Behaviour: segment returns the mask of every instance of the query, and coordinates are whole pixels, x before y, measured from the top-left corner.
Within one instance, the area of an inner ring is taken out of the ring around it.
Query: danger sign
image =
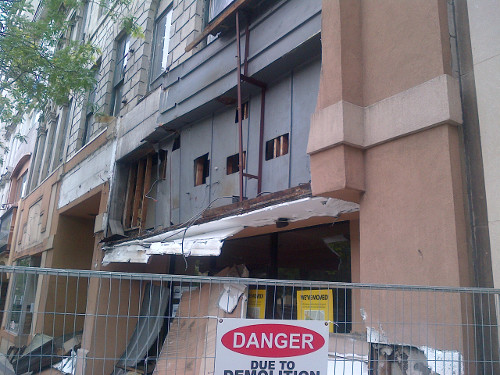
[[[285,321],[254,319],[219,319],[217,329],[217,335],[215,369],[215,375],[326,375],[328,360],[328,322],[318,321]]]

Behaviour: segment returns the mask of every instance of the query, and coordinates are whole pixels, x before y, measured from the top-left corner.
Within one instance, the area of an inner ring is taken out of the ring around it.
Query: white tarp
[[[358,204],[337,199],[320,197],[312,197],[283,203],[201,224],[178,229],[140,240],[133,240],[109,246],[102,247],[105,252],[103,261],[104,265],[115,262],[147,263],[151,255],[172,254],[190,256],[219,256],[224,240],[241,231],[246,227],[261,227],[269,225],[274,225],[279,218],[286,218],[290,223],[315,217],[337,217],[342,214],[359,211]]]

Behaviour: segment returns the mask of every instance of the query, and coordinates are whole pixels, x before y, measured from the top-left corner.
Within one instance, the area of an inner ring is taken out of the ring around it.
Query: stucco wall
[[[487,204],[487,212],[493,274],[495,288],[500,288],[500,201],[497,196],[500,189],[500,171],[498,167],[500,136],[498,129],[498,120],[500,116],[500,105],[497,99],[500,93],[500,41],[498,37],[500,33],[500,25],[498,21],[500,14],[500,4],[496,1],[483,1],[469,0],[467,4],[473,64],[473,70],[477,100],[481,146],[484,170],[484,176]]]

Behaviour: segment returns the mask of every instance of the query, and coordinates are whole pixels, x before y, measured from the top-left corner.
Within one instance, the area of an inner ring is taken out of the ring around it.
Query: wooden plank
[[[146,223],[147,211],[148,202],[149,198],[145,198],[151,188],[151,181],[152,165],[153,155],[149,154],[146,159],[146,164],[144,178],[144,182],[142,198],[141,207],[141,213],[139,227],[141,232],[144,228]]]
[[[199,289],[183,292],[176,317],[172,322],[168,333],[163,344],[153,375],[173,374],[184,375],[206,375],[213,374],[215,355],[216,332],[217,320],[212,318],[216,316],[222,318],[240,318],[244,307],[243,300],[245,296],[240,297],[237,307],[232,313],[227,313],[218,308],[218,300],[223,290],[223,284],[205,284]],[[239,273],[238,265],[231,268],[227,267],[215,276],[220,277],[248,277],[248,271],[243,268],[243,274]]]
[[[188,52],[198,45],[202,40],[210,34],[214,34],[219,31],[219,29],[224,27],[223,23],[230,17],[234,15],[239,8],[247,4],[253,0],[237,0],[231,5],[225,9],[222,13],[217,16],[215,20],[208,24],[207,26],[199,36],[188,45],[187,45],[184,52]]]
[[[204,158],[202,157],[200,157],[196,159],[195,172],[195,186],[198,186],[203,184],[204,161]]]
[[[134,194],[135,188],[135,184],[137,169],[137,165],[130,166],[127,185],[127,189],[125,201],[125,206],[123,216],[123,223],[125,228],[131,228],[132,205]]]
[[[281,138],[280,151],[280,155],[278,156],[282,156],[288,153],[289,141],[288,133],[279,137]]]
[[[137,175],[135,191],[133,203],[132,218],[131,227],[135,227],[138,226],[139,213],[139,209],[140,209],[143,191],[145,165],[146,161],[143,159],[138,162],[137,169]]]

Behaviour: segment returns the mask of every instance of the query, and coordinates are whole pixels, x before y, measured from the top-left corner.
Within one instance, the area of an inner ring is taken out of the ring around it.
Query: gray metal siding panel
[[[164,86],[169,88],[169,94],[161,108],[160,122],[167,123],[193,110],[233,88],[236,84],[235,40],[233,40],[223,47],[219,47],[224,41],[218,40],[214,46],[209,45],[204,50],[192,57],[178,68],[174,69],[167,75]],[[302,43],[320,32],[321,24],[321,0],[308,1],[294,0],[286,2],[260,23],[253,25],[250,30],[249,74],[252,75],[260,71],[273,62],[294,49]],[[207,55],[210,50],[214,51],[214,55]],[[242,52],[245,44],[242,43]]]
[[[269,88],[266,94],[264,148],[266,142],[274,138],[290,132],[291,118],[290,114],[291,98],[291,78],[290,76],[275,85]],[[290,154],[288,154],[263,162],[263,176],[262,187],[263,191],[279,191],[289,188],[288,177]]]
[[[211,200],[224,196],[239,195],[239,186],[238,173],[227,175],[226,165],[227,157],[238,153],[239,148],[238,133],[238,124],[234,122],[235,118],[235,108],[231,108],[224,112],[219,114],[214,117],[213,134],[213,147],[211,167],[211,173],[212,177],[211,184]],[[225,205],[232,202],[230,199],[220,199],[214,203],[213,207]]]
[[[259,144],[260,124],[261,102],[261,95],[250,97],[249,104],[249,116],[245,129],[248,135],[245,144],[247,151],[247,166],[246,170],[248,174],[258,175],[259,162]],[[244,179],[244,196],[250,198],[256,197],[257,193],[257,179]]]
[[[310,167],[309,156],[306,151],[310,126],[310,118],[315,109],[319,87],[319,81],[321,65],[320,60],[294,73],[293,78],[292,117],[292,128],[290,146],[291,167],[290,174],[290,186],[293,187],[310,181]]]
[[[207,179],[207,183],[198,186],[194,186],[194,160],[204,154],[209,153],[209,159],[212,164],[211,142],[212,136],[212,119],[210,118],[182,130],[181,157],[181,175],[180,180],[181,184],[180,191],[180,219],[183,222],[189,219],[195,214],[202,211],[210,202],[210,184],[211,174]]]

